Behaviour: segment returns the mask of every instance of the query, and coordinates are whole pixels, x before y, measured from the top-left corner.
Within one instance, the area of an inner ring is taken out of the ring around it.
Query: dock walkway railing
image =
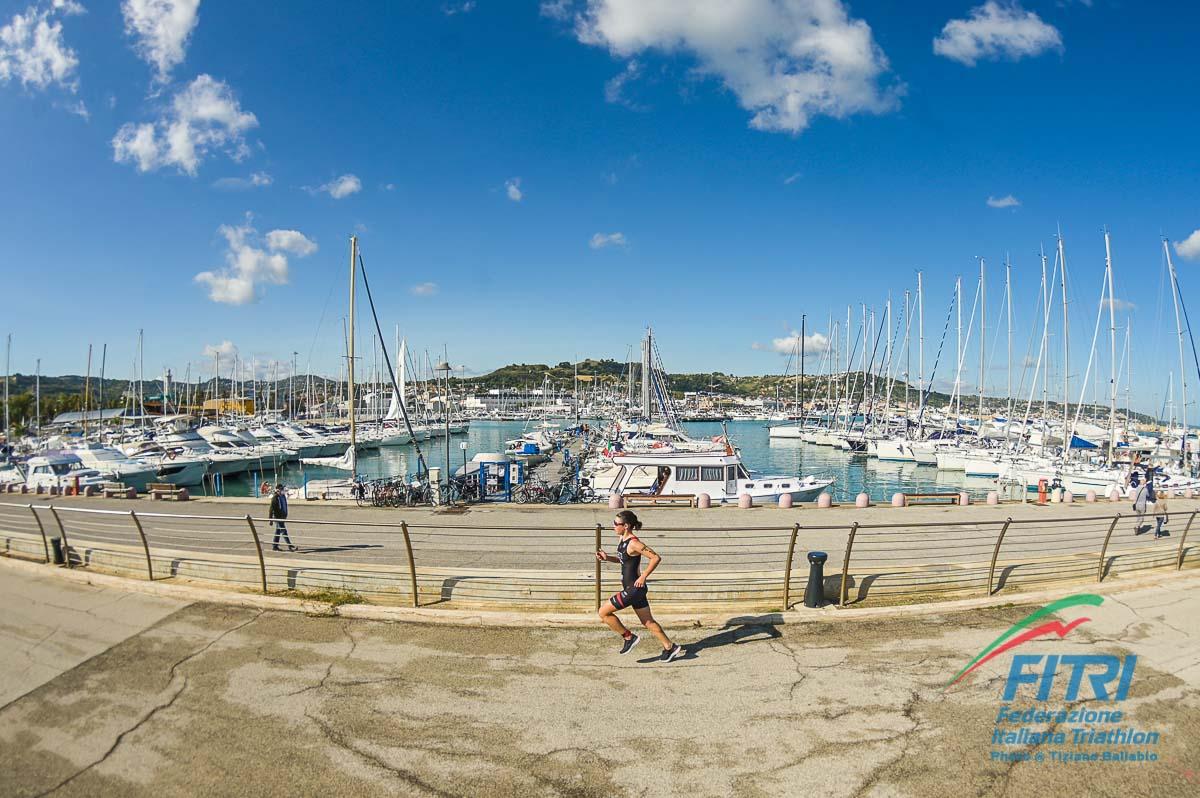
[[[183,579],[266,593],[281,591],[348,591],[373,601],[421,606],[592,609],[620,589],[619,570],[596,560],[596,549],[615,551],[616,537],[600,526],[508,526],[485,523],[376,522],[287,519],[285,535],[274,520],[249,516],[200,515],[83,508],[60,504],[0,503],[0,553],[152,580]],[[1168,536],[1155,537],[1155,518],[1116,514],[1066,518],[882,524],[735,526],[717,528],[667,527],[644,530],[639,536],[664,558],[649,584],[654,606],[792,609],[804,595],[809,576],[806,552],[820,550],[829,553],[822,591],[828,601],[847,607],[912,603],[1019,592],[1065,582],[1094,582],[1147,569],[1178,569],[1200,565],[1200,551],[1187,543],[1199,510],[1169,514],[1164,525]]]

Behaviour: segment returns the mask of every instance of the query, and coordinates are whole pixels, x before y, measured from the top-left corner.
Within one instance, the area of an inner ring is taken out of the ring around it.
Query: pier
[[[192,581],[245,591],[343,591],[371,603],[443,610],[523,610],[586,614],[620,586],[617,570],[596,567],[595,549],[614,546],[610,509],[603,505],[543,506],[481,505],[453,510],[366,508],[295,503],[286,528],[299,551],[276,551],[265,502],[214,499],[172,504],[73,497],[28,497],[32,502],[0,501],[0,545],[8,555],[153,581]],[[1200,566],[1196,521],[1200,500],[1172,499],[1163,537],[1156,537],[1153,514],[1139,521],[1126,502],[905,507],[772,508],[644,509],[642,538],[665,558],[651,585],[656,606],[679,611],[789,611],[797,608],[808,586],[808,551],[828,552],[820,593],[825,604],[849,610],[965,598],[1007,599],[1052,585],[1097,584],[1146,571],[1177,571]]]

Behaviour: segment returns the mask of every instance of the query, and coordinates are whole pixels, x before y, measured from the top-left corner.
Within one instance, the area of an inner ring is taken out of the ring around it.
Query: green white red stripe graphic
[[[1062,638],[1076,627],[1092,619],[1085,617],[1076,619],[1065,624],[1057,620],[1051,620],[1027,629],[1041,619],[1050,614],[1077,606],[1100,606],[1104,598],[1095,594],[1078,594],[1054,602],[1031,614],[1011,627],[985,648],[962,669],[955,676],[946,686],[952,686],[970,673],[995,657],[1033,639],[1053,633]]]

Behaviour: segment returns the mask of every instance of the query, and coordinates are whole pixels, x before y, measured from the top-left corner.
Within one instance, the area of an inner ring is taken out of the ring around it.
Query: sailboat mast
[[[1127,318],[1127,323],[1125,347],[1126,375],[1126,409],[1127,431],[1132,424],[1133,419],[1131,405],[1131,318]]]
[[[1011,263],[1008,254],[1006,253],[1005,287],[1006,301],[1007,327],[1007,371],[1006,394],[1008,398],[1006,416],[1011,417],[1013,408],[1012,377],[1013,334],[1012,323]]]
[[[853,355],[850,340],[850,329],[852,322],[852,309],[848,304],[847,309],[846,336],[846,344],[845,351],[846,355],[845,368],[845,399],[847,406],[847,412],[849,406],[851,385],[850,387],[850,370],[852,365],[851,360]]]
[[[35,381],[35,425],[36,435],[40,437],[41,428],[40,425],[40,358],[36,360]]]
[[[1061,296],[1063,323],[1063,421],[1064,443],[1064,453],[1069,450],[1072,441],[1068,438],[1069,398],[1069,339],[1068,306],[1066,288],[1066,270],[1064,242],[1060,232],[1058,236],[1058,255],[1060,267]]]
[[[102,352],[99,382],[99,397],[97,403],[98,410],[103,411],[104,407],[104,387],[106,364],[107,343],[102,345]],[[165,397],[164,399],[164,413],[165,411]]]
[[[93,347],[89,343],[88,352],[83,401],[83,421],[82,425],[85,439],[88,431],[88,417],[90,401],[90,373],[92,358]]]
[[[918,436],[923,438],[923,408],[925,400],[924,381],[924,342],[922,273],[918,270],[917,277],[917,299],[919,347],[918,355],[919,365],[919,412],[920,425],[918,431]]]
[[[351,462],[352,466],[351,473],[353,478],[356,472],[356,438],[354,377],[355,337],[355,302],[357,247],[357,236],[352,235],[350,239],[351,247],[349,277],[349,317],[347,343],[348,356],[347,361],[347,374]]]
[[[911,351],[911,340],[910,336],[911,328],[911,319],[910,292],[906,288],[905,293],[905,322],[906,326],[905,335],[905,367],[904,376],[905,394],[904,405],[906,422],[905,420],[906,431],[907,433],[907,419],[910,408]]]
[[[886,363],[886,367],[882,374],[887,378],[892,372],[892,305],[890,293],[886,302]],[[885,416],[890,415],[891,389],[891,383],[889,379],[888,384],[887,400],[884,409]]]
[[[802,319],[800,343],[800,374],[797,386],[797,403],[799,407],[801,428],[803,427],[805,415],[803,403],[800,398],[799,392],[802,391],[802,386],[805,374],[805,359],[806,349],[805,345],[806,325],[806,315],[802,315]]]
[[[981,428],[984,420],[983,406],[984,390],[986,375],[985,371],[986,367],[985,361],[986,357],[986,296],[985,259],[981,257],[980,262],[979,286],[980,308],[980,353],[978,399],[978,412]]]
[[[1180,413],[1182,433],[1181,444],[1181,463],[1186,464],[1188,452],[1186,408],[1187,408],[1186,383],[1186,370],[1184,364],[1184,331],[1180,313],[1180,306],[1179,287],[1176,273],[1167,240],[1163,238],[1163,249],[1165,254],[1172,286],[1172,296],[1177,328],[1177,337],[1181,379],[1181,409]]]
[[[961,275],[956,280],[956,289],[957,338],[956,349],[957,367],[954,389],[954,411],[955,415],[954,424],[957,431],[961,409],[961,393],[960,378],[963,359],[962,324],[962,296]]]
[[[1109,231],[1105,229],[1104,234],[1106,257],[1106,276],[1109,301],[1110,339],[1110,412],[1108,457],[1109,464],[1113,462],[1116,443],[1116,375],[1115,342],[1115,313],[1114,306],[1116,301],[1113,289],[1113,272]]]
[[[11,332],[6,339],[6,353],[4,387],[4,411],[5,433],[5,444],[11,448],[10,398],[9,395],[9,386],[11,362]]]
[[[1043,317],[1043,335],[1041,343],[1041,358],[1046,367],[1042,377],[1043,410],[1042,415],[1042,437],[1041,452],[1044,453],[1048,419],[1048,383],[1049,365],[1047,360],[1048,350],[1048,325],[1050,300],[1049,295],[1049,287],[1047,271],[1047,259],[1042,245],[1040,252],[1042,279]]]

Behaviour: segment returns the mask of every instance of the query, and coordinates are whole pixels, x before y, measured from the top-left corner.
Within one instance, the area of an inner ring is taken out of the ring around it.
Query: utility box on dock
[[[524,482],[524,464],[505,460],[490,462],[481,462],[479,466],[479,482],[481,489],[481,499],[485,501],[511,501],[512,488]]]

